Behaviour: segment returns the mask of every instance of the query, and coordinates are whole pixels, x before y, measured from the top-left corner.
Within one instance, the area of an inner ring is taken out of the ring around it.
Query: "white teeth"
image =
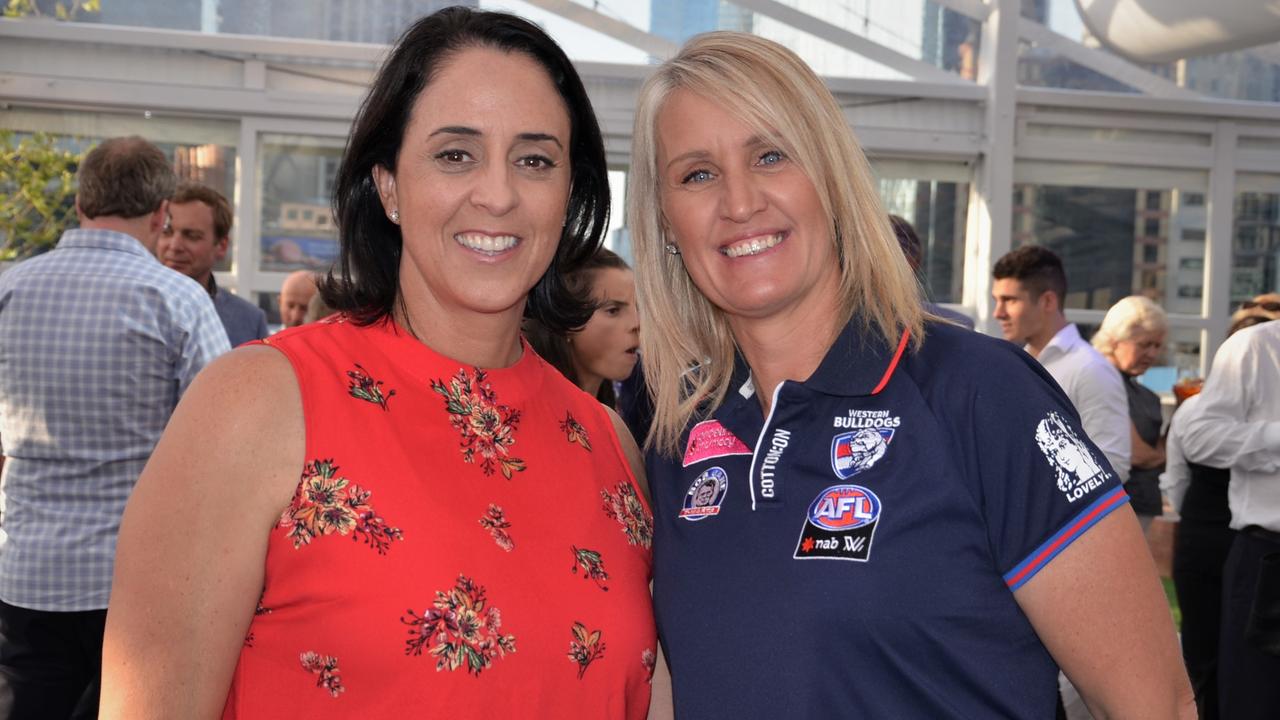
[[[782,232],[766,237],[757,237],[750,240],[741,242],[724,249],[723,252],[728,256],[734,258],[758,254],[779,245],[784,236]]]
[[[473,233],[454,235],[455,241],[467,248],[487,254],[497,254],[513,248],[519,241],[518,237],[511,235],[492,236]]]

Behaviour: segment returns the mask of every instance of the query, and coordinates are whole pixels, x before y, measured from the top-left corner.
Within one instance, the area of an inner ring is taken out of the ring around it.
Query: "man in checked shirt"
[[[102,639],[120,517],[130,492],[179,399],[198,371],[230,346],[208,293],[191,279],[163,266],[153,255],[177,178],[161,150],[140,137],[107,139],[88,154],[79,168],[76,204],[80,227],[64,233],[53,251],[21,263],[0,275],[0,435],[4,440],[3,524],[0,528],[0,718],[96,718]]]

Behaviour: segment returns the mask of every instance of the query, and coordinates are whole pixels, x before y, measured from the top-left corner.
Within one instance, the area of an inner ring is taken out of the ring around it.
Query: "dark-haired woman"
[[[622,257],[602,247],[593,257],[568,276],[569,285],[592,299],[595,309],[590,319],[583,327],[567,333],[550,331],[543,323],[532,320],[525,322],[526,337],[537,353],[558,369],[574,384],[603,403],[616,409],[617,399],[613,383],[624,381],[632,375],[638,360],[639,328],[633,272]]]
[[[321,290],[339,315],[236,351],[208,368],[187,393],[132,497],[124,518],[104,655],[103,715],[110,717],[341,717],[644,718],[657,648],[648,593],[652,520],[642,496],[634,446],[614,415],[579,392],[519,340],[522,315],[563,330],[585,323],[592,306],[566,286],[562,276],[593,253],[606,226],[608,199],[603,141],[580,80],[564,53],[538,28],[513,16],[454,8],[421,20],[402,37],[376,78],[355,123],[337,180],[335,206],[343,245],[340,270]]]

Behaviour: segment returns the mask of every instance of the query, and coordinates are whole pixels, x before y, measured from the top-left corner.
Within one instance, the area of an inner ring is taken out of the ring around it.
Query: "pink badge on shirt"
[[[697,424],[691,429],[682,465],[687,467],[700,461],[732,455],[751,454],[752,450],[716,420],[707,420]]]

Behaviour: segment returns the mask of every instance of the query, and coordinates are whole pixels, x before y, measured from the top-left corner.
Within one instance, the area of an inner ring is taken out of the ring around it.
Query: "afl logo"
[[[855,485],[840,485],[827,488],[810,504],[808,511],[808,520],[822,529],[833,531],[846,531],[869,525],[877,520],[881,511],[881,503],[877,496],[869,489]]]

